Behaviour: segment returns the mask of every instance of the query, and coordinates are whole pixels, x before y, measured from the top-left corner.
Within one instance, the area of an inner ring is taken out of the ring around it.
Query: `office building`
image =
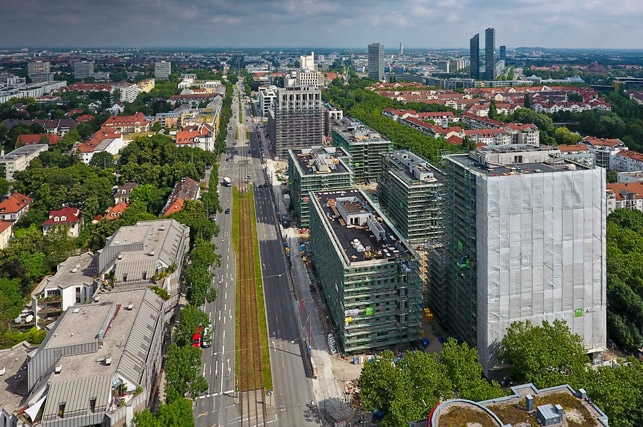
[[[475,34],[470,40],[470,77],[475,80],[480,80],[480,61],[479,54],[480,56],[479,38],[479,34]]]
[[[314,52],[310,52],[312,53],[309,55],[300,55],[300,69],[303,70],[308,70],[313,72],[316,71],[316,67],[314,61]]]
[[[18,148],[0,157],[0,165],[5,167],[5,178],[9,181],[13,181],[14,173],[25,170],[31,161],[39,156],[43,152],[48,150],[48,144],[36,144],[32,145],[26,145]]]
[[[311,191],[326,191],[350,188],[353,182],[351,170],[343,160],[348,160],[348,155],[342,148],[334,147],[315,146],[305,149],[289,150],[289,186],[293,211],[299,228],[309,228],[309,207]]]
[[[278,89],[276,97],[269,112],[268,125],[269,137],[273,146],[273,152],[279,157],[286,158],[289,149],[298,149],[323,144],[323,107],[320,90],[312,86],[293,86]]]
[[[384,45],[379,43],[368,44],[368,77],[379,81],[383,79],[384,75]]]
[[[35,61],[33,62],[29,62],[27,72],[28,72],[28,76],[32,83],[41,83],[50,81],[54,81],[53,74],[50,70],[50,61]]]
[[[495,59],[494,55],[495,51],[495,28],[487,28],[485,31],[485,80],[495,80],[496,76]]]
[[[399,54],[400,57],[404,56],[404,50],[403,43],[400,43]]]
[[[155,78],[161,80],[167,80],[169,77],[171,73],[171,62],[163,61],[159,61],[161,62],[155,62]]]
[[[382,173],[382,165],[383,159],[382,155],[392,150],[393,146],[392,142],[386,139],[359,121],[349,118],[343,118],[339,123],[334,126],[332,131],[333,141],[333,145],[343,148],[350,155],[350,167],[353,172],[355,181],[358,182],[376,182],[380,177]]]
[[[378,195],[380,203],[388,217],[406,240],[413,244],[424,244],[427,240],[438,241],[442,238],[443,222],[443,208],[445,176],[441,171],[419,157],[406,150],[399,150],[387,153],[383,157],[383,172],[378,187]]]
[[[499,59],[502,60],[506,60],[506,47],[505,45],[501,45],[499,48]]]
[[[587,352],[591,354],[603,351],[606,345],[606,213],[605,170],[601,168],[586,168],[564,160],[556,152],[546,148],[510,145],[490,148],[465,155],[446,155],[443,170],[447,176],[443,260],[431,259],[431,278],[436,272],[444,275],[443,295],[429,302],[440,323],[448,329],[450,334],[478,349],[485,374],[503,366],[494,358],[494,352],[512,322],[529,320],[538,326],[544,320],[565,320],[573,333],[579,335]]]
[[[328,308],[329,315],[337,335],[337,342],[345,353],[354,353],[406,346],[419,339],[422,305],[422,287],[417,272],[416,260],[413,250],[385,218],[383,213],[370,204],[364,193],[356,190],[311,192],[310,235],[309,245],[313,256],[312,261],[321,285],[321,292]]]
[[[84,61],[80,62],[74,62],[74,79],[83,79],[95,76],[94,75],[94,69],[95,61]]]

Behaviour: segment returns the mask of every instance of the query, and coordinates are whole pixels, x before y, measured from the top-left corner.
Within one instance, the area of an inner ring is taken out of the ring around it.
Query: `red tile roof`
[[[29,197],[16,192],[12,194],[6,199],[0,203],[0,213],[18,213],[27,206],[34,200]]]
[[[559,145],[558,148],[562,153],[574,152],[578,152],[582,151],[585,152],[589,152],[589,148],[584,144],[577,144],[575,145]]]
[[[625,198],[621,192],[626,191],[624,192],[634,193],[637,197],[634,198],[640,199],[643,195],[643,182],[632,182],[628,183],[622,183],[606,184],[606,189],[613,192],[617,200],[622,200]]]
[[[614,147],[620,145],[625,145],[620,139],[616,138],[610,139],[606,139],[590,136],[586,136],[583,140],[594,146],[599,146]]]
[[[12,226],[12,223],[7,221],[0,221],[0,234]]]
[[[121,201],[114,206],[107,209],[105,216],[108,220],[111,220],[119,218],[127,207],[130,206],[125,202]]]
[[[82,213],[79,209],[70,207],[65,207],[65,208],[50,211],[48,220],[43,223],[43,226],[49,226],[65,224],[73,224],[78,222]]]
[[[184,199],[180,198],[177,198],[168,208],[163,215],[164,216],[168,216],[176,212],[182,211],[184,203]]]
[[[133,115],[127,116],[113,116],[109,117],[107,121],[102,125],[105,127],[128,126],[145,125],[147,122],[143,113],[139,112]]]
[[[23,134],[19,135],[16,141],[16,147],[27,145],[32,145],[39,144],[41,139],[45,137],[49,140],[48,144],[53,145],[58,142],[61,138],[60,136],[52,134]]]
[[[90,153],[94,151],[98,145],[106,139],[113,139],[121,137],[121,134],[112,130],[108,128],[102,128],[98,131],[87,141],[76,145],[76,149],[77,149],[82,153]]]
[[[627,157],[639,162],[643,162],[643,154],[635,151],[629,150],[622,150],[616,154],[618,156],[622,156]]]

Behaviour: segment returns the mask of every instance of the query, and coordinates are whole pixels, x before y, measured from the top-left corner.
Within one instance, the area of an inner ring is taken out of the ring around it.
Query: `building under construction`
[[[417,272],[417,258],[411,247],[388,222],[380,211],[369,203],[364,193],[356,190],[311,192],[310,247],[313,256],[313,262],[339,343],[346,353],[354,353],[406,346],[420,339],[420,332],[422,309],[422,288]]]
[[[383,172],[378,185],[378,192],[379,200],[388,216],[403,236],[412,244],[425,244],[427,240],[437,241],[441,239],[443,227],[442,223],[445,176],[442,172],[408,150],[399,150],[385,154],[383,158]]]
[[[326,191],[351,188],[353,182],[352,173],[345,161],[349,160],[347,154],[341,147],[333,147],[315,146],[310,148],[297,150],[289,150],[289,186],[292,208],[299,228],[309,228],[310,191]]]
[[[437,244],[430,248],[431,279],[443,277],[431,285],[431,292],[437,294],[429,302],[440,323],[454,336],[478,348],[485,374],[501,366],[493,354],[512,322],[528,320],[538,325],[544,320],[564,319],[573,333],[580,335],[585,348],[590,355],[604,350],[606,343],[606,312],[605,227],[606,221],[605,170],[601,168],[588,168],[561,158],[558,150],[513,145],[493,147],[463,155],[445,156],[443,170],[447,177],[443,247]]]
[[[384,138],[361,122],[357,120],[349,118],[343,118],[339,124],[333,127],[333,145],[344,148],[350,157],[350,167],[353,171],[356,182],[376,182],[380,178],[382,171],[383,154],[392,150],[393,146],[392,142]]]
[[[321,145],[323,141],[324,121],[324,113],[320,89],[313,86],[293,86],[277,89],[277,97],[273,100],[268,117],[268,130],[275,154],[280,157],[286,157],[289,149],[295,149],[308,148],[314,145]]]

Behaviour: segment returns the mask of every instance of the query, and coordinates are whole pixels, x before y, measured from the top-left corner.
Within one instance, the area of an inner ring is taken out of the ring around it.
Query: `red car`
[[[199,326],[196,331],[193,335],[192,340],[192,346],[197,348],[201,346],[202,336],[202,328],[203,327]]]

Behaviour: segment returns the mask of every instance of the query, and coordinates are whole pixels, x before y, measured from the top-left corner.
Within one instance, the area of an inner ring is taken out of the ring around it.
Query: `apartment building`
[[[626,149],[621,150],[612,157],[612,162],[611,169],[617,172],[630,172],[643,171],[643,154],[638,152]]]
[[[0,203],[0,220],[13,223],[18,221],[22,216],[26,214],[33,199],[20,193],[14,192]]]
[[[606,184],[606,197],[607,209],[606,214],[609,215],[616,209],[626,209],[637,210],[643,212],[643,182],[624,182],[626,183]]]
[[[111,116],[102,126],[105,128],[109,128],[116,132],[126,135],[136,133],[149,132],[150,126],[150,122],[145,118],[144,114],[139,112],[133,115],[127,116]]]
[[[443,170],[447,177],[447,196],[445,206],[444,260],[431,259],[430,268],[443,275],[445,281],[438,287],[444,295],[428,302],[440,322],[454,336],[478,348],[481,363],[486,374],[502,366],[494,356],[494,351],[512,322],[529,320],[537,325],[543,320],[565,319],[573,333],[579,334],[587,352],[593,354],[603,351],[606,345],[606,273],[605,260],[606,246],[605,231],[606,217],[605,170],[601,168],[585,168],[565,160],[554,152],[536,147],[502,146],[462,155],[446,156]]]
[[[171,62],[165,61],[158,61],[160,62],[155,62],[155,66],[154,73],[156,79],[163,80],[167,80],[169,77],[171,73]]]
[[[83,79],[95,76],[94,75],[94,71],[95,61],[82,61],[73,63],[74,73],[74,79]]]
[[[392,142],[383,137],[361,122],[357,120],[345,117],[337,124],[333,128],[333,145],[343,148],[350,156],[350,167],[353,172],[354,178],[356,182],[375,182],[381,177],[382,173],[383,154],[392,150],[393,146]]]
[[[384,211],[403,237],[412,244],[424,244],[428,240],[437,241],[442,237],[443,225],[443,214],[444,186],[446,178],[442,172],[421,158],[406,150],[399,150],[384,154],[383,172],[378,184],[378,197]]]
[[[376,209],[361,191],[353,190],[311,192],[310,235],[309,245],[313,256],[312,261],[321,285],[321,292],[328,308],[329,316],[337,336],[339,346],[347,353],[365,352],[395,347],[404,347],[419,339],[422,307],[422,286],[417,273],[416,259],[412,249],[390,224],[382,212]]]
[[[619,138],[607,139],[588,136],[583,138],[583,142],[595,156],[595,165],[609,170],[613,169],[612,161],[618,152],[628,149],[623,142]]]
[[[273,102],[277,99],[277,86],[263,86],[259,88],[258,101],[259,99],[259,114],[263,117],[267,118],[269,115],[269,111]]]
[[[48,149],[48,144],[35,144],[33,145],[26,145],[18,148],[7,154],[0,156],[0,165],[3,165],[5,169],[5,178],[9,181],[14,181],[14,173],[25,170],[31,161],[39,156],[40,154]]]
[[[350,188],[353,182],[352,173],[347,164],[348,155],[342,148],[334,147],[315,146],[305,149],[289,150],[289,187],[293,211],[299,228],[309,228],[310,191],[327,191]]]

